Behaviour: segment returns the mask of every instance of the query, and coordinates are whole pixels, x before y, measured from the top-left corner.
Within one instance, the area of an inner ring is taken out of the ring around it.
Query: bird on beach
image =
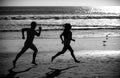
[[[103,43],[104,43],[108,42],[104,40]]]
[[[106,35],[106,40],[108,40],[108,38],[110,34],[110,33]]]
[[[106,43],[109,37],[110,33],[106,35],[106,40],[103,41],[103,46],[106,46]]]
[[[103,46],[107,46],[106,45],[105,43],[108,41],[104,40],[103,42]]]

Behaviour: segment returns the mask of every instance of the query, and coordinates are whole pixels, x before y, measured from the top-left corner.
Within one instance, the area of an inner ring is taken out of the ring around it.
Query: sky
[[[0,0],[0,6],[119,6],[120,4],[120,0]]]

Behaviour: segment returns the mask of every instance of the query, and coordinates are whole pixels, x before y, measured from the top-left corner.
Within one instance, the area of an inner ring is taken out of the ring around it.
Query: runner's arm
[[[36,32],[36,36],[40,36],[42,28],[40,26],[39,28],[39,32]]]

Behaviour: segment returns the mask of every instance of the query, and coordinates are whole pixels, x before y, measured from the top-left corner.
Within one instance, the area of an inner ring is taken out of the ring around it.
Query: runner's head
[[[33,21],[32,23],[31,21],[31,29],[35,29],[37,25],[37,23]]]
[[[72,26],[71,25],[70,23],[65,23],[67,24],[64,24],[65,29],[70,30]]]

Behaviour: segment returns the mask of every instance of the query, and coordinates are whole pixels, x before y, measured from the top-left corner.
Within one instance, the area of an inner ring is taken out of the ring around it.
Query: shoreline
[[[120,37],[109,37],[109,38],[106,42],[104,47],[103,42],[103,41],[107,39],[104,37],[92,37],[86,38],[88,37],[80,38],[79,37],[77,38],[75,37],[76,42],[75,40],[75,42],[71,42],[71,45],[75,51],[83,51],[87,50],[85,51],[90,50],[91,52],[91,50],[95,51],[94,50],[98,51],[96,50],[105,51],[103,50],[107,51],[108,49],[108,51],[113,50],[119,51],[120,49],[120,42],[119,44]],[[62,49],[63,45],[62,43],[61,45],[61,40],[57,36],[49,38],[45,38],[45,35],[43,39],[42,37],[40,38],[35,38],[35,40],[33,42],[40,51],[58,51]],[[13,35],[14,38],[11,37],[11,33],[10,35],[3,38],[4,39],[0,38],[0,44],[2,44],[0,48],[1,53],[2,52],[6,51],[4,52],[11,52],[11,51],[13,52],[18,51],[23,47],[24,43],[25,40],[22,40],[21,37],[16,38],[16,37],[13,33],[14,37]],[[16,35],[20,35],[20,33],[16,34],[15,32]],[[59,34],[58,32],[57,34]],[[51,45],[53,46],[50,46]]]
[[[81,28],[83,27],[74,27],[70,30],[76,31],[80,30],[84,31],[87,30],[85,31],[89,30],[87,31],[92,30],[120,30],[120,28],[118,27],[106,27],[108,28],[104,27],[94,27],[93,25],[93,28],[85,27]],[[63,28],[60,28],[56,29],[42,29],[42,31],[59,31],[63,30]],[[22,30],[9,30],[5,29],[7,30],[0,30],[0,32],[20,32]],[[38,29],[35,30],[38,31]],[[39,26],[38,25],[38,27],[39,27]]]

